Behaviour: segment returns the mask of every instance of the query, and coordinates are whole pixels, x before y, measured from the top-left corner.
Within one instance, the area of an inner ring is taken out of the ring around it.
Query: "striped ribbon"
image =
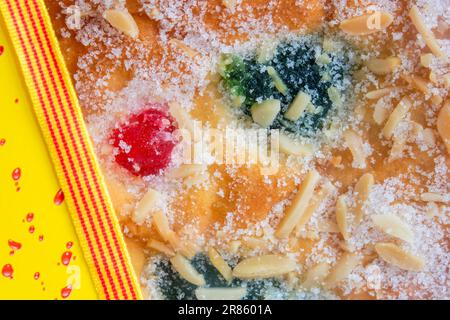
[[[0,8],[18,57],[40,127],[49,150],[59,180],[78,236],[93,280],[100,299],[142,299],[138,282],[133,270],[119,225],[116,217],[84,123],[80,107],[61,53],[43,0],[0,0]]]

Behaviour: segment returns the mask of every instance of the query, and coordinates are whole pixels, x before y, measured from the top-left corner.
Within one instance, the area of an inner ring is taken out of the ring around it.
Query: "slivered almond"
[[[281,102],[277,99],[268,99],[260,103],[257,102],[252,105],[250,109],[253,121],[261,126],[265,128],[269,127],[273,122],[280,111],[281,107]]]
[[[444,83],[444,87],[448,89],[449,87],[450,89],[450,73],[448,73],[444,75],[443,78]]]
[[[444,105],[439,112],[436,125],[438,131],[446,147],[448,153],[450,154],[450,100],[447,100]]]
[[[148,247],[155,250],[165,254],[170,257],[175,255],[175,253],[173,250],[163,243],[159,241],[152,239],[150,239],[147,244],[147,248]]]
[[[279,145],[280,151],[284,153],[289,155],[302,156],[307,156],[312,154],[312,146],[308,144],[302,144],[289,136],[283,133],[280,133],[279,138]]]
[[[441,96],[437,95],[433,95],[431,98],[431,102],[436,105],[440,105],[443,101],[443,98]]]
[[[204,286],[206,283],[203,275],[199,273],[185,257],[180,254],[176,254],[175,256],[170,259],[170,261],[175,270],[179,273],[182,278],[191,283],[198,286]]]
[[[237,0],[223,0],[221,1],[224,6],[229,9],[234,9],[237,3]]]
[[[379,99],[381,100],[378,100],[374,107],[373,116],[374,121],[379,125],[381,125],[386,119],[388,111],[384,103],[383,99]]]
[[[420,57],[420,64],[424,67],[429,68],[431,64],[433,58],[433,54],[429,53],[425,53],[427,54],[422,54]]]
[[[439,83],[436,73],[432,70],[429,73],[428,78],[432,84],[433,83],[434,85],[438,85]],[[407,79],[406,79],[404,80],[409,80]]]
[[[312,215],[317,209],[324,200],[330,196],[335,189],[335,188],[328,179],[320,188],[318,192],[315,192],[309,203],[307,208],[300,217],[296,227],[297,235],[308,222]]]
[[[295,98],[290,105],[288,109],[284,115],[284,117],[292,121],[297,121],[302,115],[307,106],[310,102],[311,100],[311,96],[303,91],[299,91],[296,96]]]
[[[406,115],[411,107],[411,102],[409,98],[408,97],[404,97],[397,105],[390,115],[382,131],[383,136],[389,140],[392,136],[397,126],[403,119]]]
[[[111,10],[106,10],[103,14],[104,19],[110,23],[114,28],[128,36],[134,39],[138,37],[139,33],[139,29],[133,17],[129,12],[125,10],[115,9],[109,9]]]
[[[228,252],[232,254],[236,254],[239,250],[241,246],[241,241],[237,240],[232,240],[234,241],[230,241],[230,243],[228,245]]]
[[[372,215],[371,218],[375,226],[376,226],[384,232],[390,235],[410,243],[414,242],[414,235],[409,226],[398,217],[392,214],[380,214],[378,215]]]
[[[246,239],[242,241],[242,245],[247,248],[250,249],[256,249],[263,248],[267,246],[267,242],[263,238],[253,237],[247,237]]]
[[[161,237],[164,241],[170,242],[172,235],[172,231],[169,225],[169,222],[165,213],[160,210],[153,214],[153,223]]]
[[[224,288],[218,287],[220,288],[197,288],[195,291],[196,298],[199,300],[240,300],[244,298],[247,294],[247,288]]]
[[[306,176],[293,200],[291,204],[287,210],[285,215],[278,226],[275,235],[279,238],[284,238],[288,237],[306,210],[315,188],[320,178],[320,174],[314,170],[309,172]]]
[[[173,38],[169,40],[169,43],[173,44],[175,46],[179,49],[185,54],[189,57],[192,58],[197,57],[195,56],[199,55],[199,52],[186,45],[183,41]]]
[[[379,31],[385,30],[393,21],[393,17],[390,13],[377,11],[376,12],[344,20],[340,24],[340,29],[346,33],[352,35],[367,35]]]
[[[425,43],[433,54],[437,57],[441,58],[446,59],[445,54],[441,49],[434,35],[431,30],[427,27],[425,22],[417,6],[413,5],[409,13],[409,17],[419,33],[421,34]]]
[[[222,257],[214,248],[210,248],[208,251],[209,258],[214,267],[215,267],[224,278],[226,280],[229,282],[232,280],[232,270],[229,266],[228,264]]]
[[[445,203],[448,202],[448,201],[445,196],[445,195],[433,192],[429,192],[425,193],[422,193],[420,197],[422,201],[431,202],[441,202]]]
[[[330,268],[329,264],[322,262],[312,267],[306,272],[303,283],[302,282],[302,287],[309,289],[315,287],[321,286],[327,276],[328,276]]]
[[[335,212],[336,212],[336,222],[338,226],[340,232],[345,240],[348,240],[349,236],[348,215],[348,211],[347,206],[345,202],[345,198],[343,195],[339,196],[337,200]]]
[[[353,253],[346,252],[342,256],[332,269],[330,273],[324,282],[325,286],[330,289],[336,287],[342,280],[346,279],[360,262],[361,260],[359,256]]]
[[[352,154],[353,158],[353,163],[352,165],[357,168],[365,168],[366,166],[366,155],[364,151],[364,147],[362,138],[356,133],[352,130],[348,130],[343,134],[345,141],[346,145],[350,150]]]
[[[375,250],[380,257],[387,262],[402,269],[412,271],[420,271],[424,269],[425,265],[425,261],[420,257],[416,256],[411,253],[406,251],[398,246],[392,243],[376,243],[375,246]]]
[[[359,179],[355,186],[356,199],[355,210],[355,219],[354,221],[357,226],[362,220],[364,215],[363,207],[368,197],[372,187],[374,183],[374,176],[370,173],[365,173]]]
[[[334,233],[338,233],[340,232],[338,227],[335,221],[329,220],[323,220],[325,221],[321,221],[318,225],[318,230],[319,232]]]
[[[272,66],[268,66],[270,67],[267,67],[267,72],[272,79],[273,82],[277,90],[284,95],[287,95],[288,91],[288,89],[286,85],[281,78],[276,70]]]
[[[198,246],[191,242],[189,242],[183,241],[183,242],[179,244],[178,249],[179,252],[189,259],[192,259],[197,254],[199,250]]]
[[[171,102],[170,104],[169,102],[169,109],[170,113],[176,120],[180,128],[182,128],[188,130],[190,134],[190,139],[195,139],[198,135],[193,134],[195,130],[194,121],[190,115],[180,104],[175,102]],[[197,142],[198,138],[197,140],[193,141]]]
[[[180,166],[180,167],[172,169],[167,175],[168,177],[177,179],[178,178],[185,178],[199,174],[205,172],[207,167],[205,165],[197,164],[184,164]]]
[[[145,195],[142,198],[138,203],[135,209],[133,216],[133,221],[138,224],[142,224],[150,215],[151,211],[155,209],[155,205],[158,199],[161,198],[161,194],[155,190],[151,188],[149,188]]]
[[[367,62],[367,66],[369,69],[371,71],[377,75],[385,75],[393,72],[400,66],[401,62],[401,60],[397,57],[387,57],[389,58],[381,59],[377,58],[371,59]]]
[[[389,88],[384,88],[370,91],[366,93],[365,97],[368,99],[375,100],[373,99],[378,99],[390,94],[392,92],[398,88],[391,87]]]
[[[282,275],[288,273],[296,269],[296,263],[291,259],[285,256],[275,255],[262,255],[264,256],[251,257],[239,262],[233,270],[233,276],[238,278],[245,279],[269,278]]]
[[[430,128],[424,128],[422,132],[422,138],[424,142],[427,146],[431,148],[435,146],[436,142],[435,137],[435,135],[432,129]]]
[[[419,76],[413,75],[409,77],[412,86],[416,89],[420,91],[426,95],[430,94],[430,85],[428,81]]]
[[[392,146],[390,150],[388,161],[389,162],[391,162],[402,157],[403,152],[406,146],[407,139],[403,136],[399,136],[401,137],[394,137],[393,140]]]

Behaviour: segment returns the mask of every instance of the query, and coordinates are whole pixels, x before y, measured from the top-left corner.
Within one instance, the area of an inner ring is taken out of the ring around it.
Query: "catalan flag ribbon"
[[[35,112],[68,205],[71,216],[100,299],[142,299],[138,281],[134,273],[118,221],[115,215],[99,166],[96,161],[92,145],[83,121],[82,113],[66,67],[43,0],[0,0],[0,9],[17,55]]]

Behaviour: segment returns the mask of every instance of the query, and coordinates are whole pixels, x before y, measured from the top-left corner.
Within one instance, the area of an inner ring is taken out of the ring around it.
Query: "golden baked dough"
[[[264,1],[149,1],[86,1],[47,1],[67,64],[74,80],[87,122],[106,176],[112,199],[126,234],[140,243],[149,261],[145,269],[143,286],[149,289],[154,298],[161,294],[153,280],[156,257],[162,257],[155,249],[163,245],[165,252],[179,252],[188,258],[193,253],[207,253],[212,246],[234,265],[240,260],[241,268],[265,268],[245,260],[256,255],[268,263],[279,263],[271,255],[279,255],[294,260],[295,268],[274,276],[283,283],[282,298],[318,298],[389,299],[396,298],[447,299],[449,172],[450,159],[444,136],[449,126],[447,112],[437,121],[440,109],[448,102],[448,22],[441,16],[446,1],[436,1],[434,9],[420,1],[413,8],[409,1],[389,0],[371,4],[349,4],[345,1],[296,1],[292,0]],[[258,50],[275,38],[300,37],[310,34],[324,36],[329,45],[342,38],[359,56],[345,108],[349,111],[329,128],[321,129],[328,140],[313,141],[313,156],[280,154],[280,168],[274,175],[262,175],[260,164],[236,165],[214,163],[193,174],[177,172],[176,178],[170,173],[182,164],[175,162],[161,174],[144,178],[133,176],[115,163],[110,133],[113,128],[141,110],[146,102],[167,102],[181,106],[188,121],[196,120],[213,128],[223,129],[230,124],[246,125],[252,119],[237,117],[224,90],[217,68],[222,53],[244,54]],[[154,211],[160,210],[167,216],[170,232],[163,235],[150,209],[145,223],[138,223],[133,219],[134,209],[149,188],[157,190],[162,196]],[[136,39],[114,28],[102,15],[109,9],[128,11],[140,31]],[[372,216],[389,214],[398,218],[392,226],[406,228],[414,237],[410,244],[394,236],[398,230],[387,230],[373,221]],[[298,228],[293,225],[287,237],[276,237],[277,226],[289,210],[306,220]],[[321,177],[299,207],[290,209],[305,182],[305,176],[315,169]],[[71,30],[67,24],[73,4],[81,13],[80,24]],[[428,30],[426,34],[417,23],[417,11]],[[309,286],[321,288],[312,292],[301,285],[307,277]],[[419,31],[425,36],[426,45],[416,38]],[[314,282],[311,277],[313,270],[320,281]],[[344,227],[345,240],[339,232]]]

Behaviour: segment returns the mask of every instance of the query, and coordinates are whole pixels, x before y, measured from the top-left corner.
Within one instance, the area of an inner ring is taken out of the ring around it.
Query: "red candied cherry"
[[[139,176],[144,176],[158,174],[167,167],[171,159],[172,152],[178,141],[174,133],[177,128],[177,124],[173,118],[168,112],[168,106],[165,104],[152,103],[147,105],[145,109],[139,113],[131,116],[127,122],[114,129],[112,135],[113,144],[116,149],[115,161],[134,175]]]

